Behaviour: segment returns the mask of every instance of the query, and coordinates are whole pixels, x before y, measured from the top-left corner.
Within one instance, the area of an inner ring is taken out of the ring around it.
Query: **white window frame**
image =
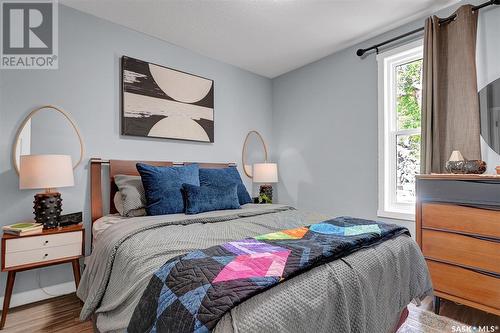
[[[415,203],[397,203],[396,200],[396,156],[397,152],[396,141],[397,135],[408,135],[420,133],[420,129],[397,130],[396,90],[396,86],[394,85],[397,66],[414,61],[423,57],[423,40],[420,39],[377,55],[378,67],[378,128],[379,136],[378,140],[379,162],[378,178],[379,192],[378,208],[377,215],[383,217],[415,221]]]

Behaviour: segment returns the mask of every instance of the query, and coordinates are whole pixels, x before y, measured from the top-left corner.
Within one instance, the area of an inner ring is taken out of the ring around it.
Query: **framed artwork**
[[[121,119],[122,135],[187,140],[214,143],[214,81],[195,75],[128,57],[122,56],[122,112]]]

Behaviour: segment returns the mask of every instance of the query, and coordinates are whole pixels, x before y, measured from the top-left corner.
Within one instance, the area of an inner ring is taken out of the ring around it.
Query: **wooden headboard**
[[[90,175],[91,213],[92,223],[104,215],[103,207],[103,192],[102,181],[101,183],[103,165],[109,166],[109,187],[110,191],[109,200],[110,213],[117,213],[113,200],[114,196],[118,189],[114,181],[114,177],[119,174],[126,175],[139,175],[135,165],[138,163],[143,163],[158,166],[182,166],[196,163],[194,162],[181,162],[159,161],[116,160],[104,160],[100,158],[90,158]],[[236,167],[236,163],[197,163],[202,168],[215,168]]]

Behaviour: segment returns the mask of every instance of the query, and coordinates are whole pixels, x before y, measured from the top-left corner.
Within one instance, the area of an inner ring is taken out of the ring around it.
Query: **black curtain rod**
[[[359,49],[355,52],[357,56],[361,57],[367,52],[371,50],[376,50],[376,53],[378,53],[378,48],[385,45],[393,42],[397,40],[405,38],[412,35],[420,32],[424,30],[424,26],[393,38],[372,46],[368,48],[363,49]],[[500,0],[492,0],[473,7],[472,10],[475,11],[491,5],[500,5]],[[450,15],[450,17],[438,20],[440,24],[444,24],[448,23],[452,21],[456,18],[456,14]]]

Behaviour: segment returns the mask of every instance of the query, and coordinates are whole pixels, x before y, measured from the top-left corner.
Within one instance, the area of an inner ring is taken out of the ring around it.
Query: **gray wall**
[[[75,171],[75,187],[60,189],[64,200],[64,212],[84,211],[87,228],[89,224],[89,182],[87,161],[91,157],[157,160],[224,162],[236,162],[240,165],[242,144],[247,132],[253,129],[260,131],[271,146],[271,80],[202,56],[189,51],[60,5],[59,17],[60,59],[59,70],[0,70],[0,193],[0,224],[4,225],[32,217],[32,202],[35,191],[19,191],[18,178],[11,164],[11,147],[17,127],[31,109],[46,104],[58,105],[71,114],[80,128],[86,145],[84,164]],[[119,125],[119,81],[120,70],[119,61],[122,54],[164,65],[213,79],[215,83],[215,144],[156,139],[145,139],[120,136]],[[42,285],[52,285],[73,280],[70,265],[40,269]],[[22,272],[17,275],[14,293],[38,288],[34,272]],[[0,290],[3,295],[6,274],[1,274]]]
[[[377,64],[375,54],[361,59],[354,54],[357,48],[366,47],[424,25],[422,19],[370,40],[331,55],[318,61],[283,75],[273,80],[273,121],[274,159],[278,161],[280,169],[280,182],[278,186],[279,202],[290,203],[302,208],[337,215],[350,215],[368,218],[376,218],[378,202],[378,131],[377,126],[378,106]],[[478,44],[478,76],[480,87],[500,76],[498,56],[500,44],[500,8],[490,8],[481,11],[479,27]],[[490,165],[490,171],[494,171],[497,155],[493,153],[484,157]],[[415,222],[397,221],[413,229]],[[452,9],[437,13],[442,17],[450,15]]]

